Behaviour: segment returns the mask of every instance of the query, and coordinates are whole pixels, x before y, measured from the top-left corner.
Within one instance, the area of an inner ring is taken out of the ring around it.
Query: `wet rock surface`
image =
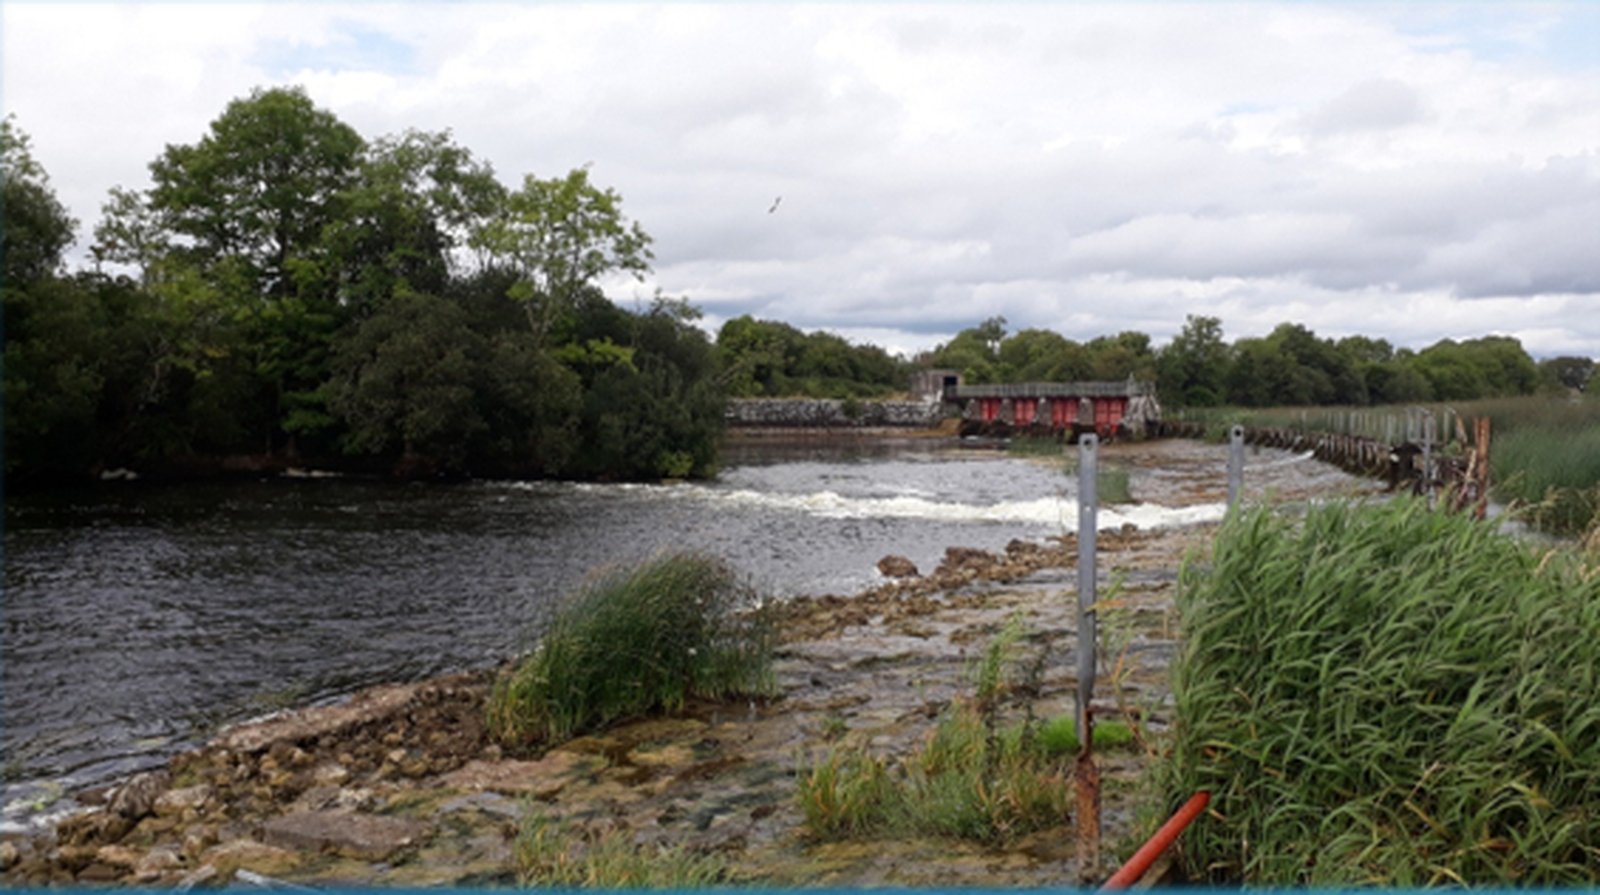
[[[963,842],[914,838],[821,844],[808,840],[796,798],[796,776],[827,749],[850,742],[894,758],[914,751],[953,699],[971,690],[971,667],[990,639],[1016,617],[1023,627],[1020,663],[1034,669],[1025,692],[1015,692],[1003,711],[1046,718],[1073,712],[1076,542],[1069,534],[1041,543],[1014,541],[1000,554],[952,546],[933,573],[894,579],[861,594],[794,599],[778,609],[784,637],[774,662],[781,693],[771,701],[692,705],[681,717],[640,720],[563,743],[538,754],[507,755],[484,731],[484,705],[495,670],[367,690],[341,705],[307,709],[231,729],[205,747],[85,800],[85,810],[59,823],[50,836],[0,842],[0,868],[8,885],[111,883],[172,887],[217,886],[261,877],[312,886],[500,885],[514,883],[513,840],[530,811],[584,830],[621,830],[640,845],[668,845],[721,856],[734,884],[854,886],[1060,886],[1077,884],[1071,827],[1064,823],[1001,850]],[[1121,579],[1101,615],[1101,642],[1115,671],[1097,681],[1095,711],[1100,716],[1136,715],[1154,732],[1171,722],[1165,668],[1177,642],[1171,594],[1184,551],[1207,541],[1210,527],[1100,532],[1101,580]],[[1143,752],[1103,755],[1103,832],[1108,874],[1117,855],[1131,851]]]

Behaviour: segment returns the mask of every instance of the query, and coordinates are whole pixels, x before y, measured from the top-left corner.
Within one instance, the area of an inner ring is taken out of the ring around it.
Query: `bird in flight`
[[[769,214],[774,213],[778,208],[782,200],[782,195],[776,197],[768,211]]]

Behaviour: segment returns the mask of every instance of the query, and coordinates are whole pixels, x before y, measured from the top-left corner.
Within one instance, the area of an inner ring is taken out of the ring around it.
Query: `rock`
[[[156,798],[153,804],[153,812],[158,816],[182,815],[188,809],[198,810],[203,807],[212,794],[212,788],[204,783],[191,786],[169,789]]]
[[[883,576],[892,578],[919,577],[920,573],[914,563],[906,557],[899,555],[886,555],[877,562],[877,569]]]
[[[286,848],[334,852],[343,856],[365,861],[386,861],[399,851],[416,846],[432,834],[432,827],[425,822],[407,818],[338,811],[317,811],[291,814],[271,819],[262,828],[262,838],[269,844]]]
[[[211,883],[219,877],[219,872],[217,868],[211,865],[204,865],[184,876],[178,883],[177,890],[184,891],[194,888],[198,886]]]
[[[80,882],[103,883],[113,882],[126,875],[127,868],[122,868],[99,862],[92,862],[76,874],[76,880]]]
[[[106,811],[132,821],[136,821],[151,813],[157,799],[168,787],[170,780],[166,771],[154,771],[139,774],[120,786],[111,797]]]
[[[554,798],[576,774],[598,766],[603,762],[593,756],[564,751],[553,751],[540,760],[487,762],[474,760],[441,778],[441,785],[448,788],[472,791],[493,791],[509,795],[526,795],[539,800]]]
[[[119,845],[107,845],[99,848],[95,854],[95,862],[126,870],[130,870],[137,865],[141,857],[140,853],[134,849]]]
[[[235,839],[216,846],[206,851],[201,859],[205,865],[214,867],[224,877],[233,876],[240,868],[268,875],[281,874],[296,869],[301,863],[300,855],[286,849],[247,839]]]
[[[979,549],[966,547],[947,547],[944,558],[939,567],[940,571],[954,572],[959,571],[975,571],[987,568],[996,564],[1000,561],[996,555]]]
[[[136,881],[147,882],[154,880],[169,872],[175,871],[183,867],[183,860],[177,849],[170,845],[162,845],[151,849],[135,864],[133,874]]]
[[[14,866],[20,861],[21,857],[20,851],[14,843],[9,841],[0,842],[0,871],[8,870]]]
[[[316,767],[312,772],[312,779],[316,785],[338,787],[349,781],[351,774],[349,770],[341,764],[325,763]]]

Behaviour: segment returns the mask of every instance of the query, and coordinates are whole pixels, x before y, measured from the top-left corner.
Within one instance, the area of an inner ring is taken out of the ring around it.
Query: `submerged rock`
[[[909,558],[899,555],[887,555],[878,561],[877,566],[878,571],[886,577],[895,578],[918,577],[920,574],[916,565]]]

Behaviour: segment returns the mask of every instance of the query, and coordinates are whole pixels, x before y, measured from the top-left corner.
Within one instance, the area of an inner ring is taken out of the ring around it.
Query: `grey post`
[[[1433,504],[1433,487],[1432,448],[1435,435],[1435,418],[1432,410],[1424,409],[1422,423],[1422,482],[1423,490],[1430,509]]]
[[[1092,737],[1092,720],[1088,715],[1095,680],[1096,618],[1093,606],[1097,599],[1096,550],[1097,524],[1097,435],[1085,434],[1079,439],[1077,561],[1078,580],[1077,703],[1077,727],[1081,744],[1088,745]]]
[[[1227,466],[1227,503],[1230,510],[1237,506],[1242,488],[1244,451],[1244,431],[1242,426],[1235,424],[1230,431],[1229,452]]]

